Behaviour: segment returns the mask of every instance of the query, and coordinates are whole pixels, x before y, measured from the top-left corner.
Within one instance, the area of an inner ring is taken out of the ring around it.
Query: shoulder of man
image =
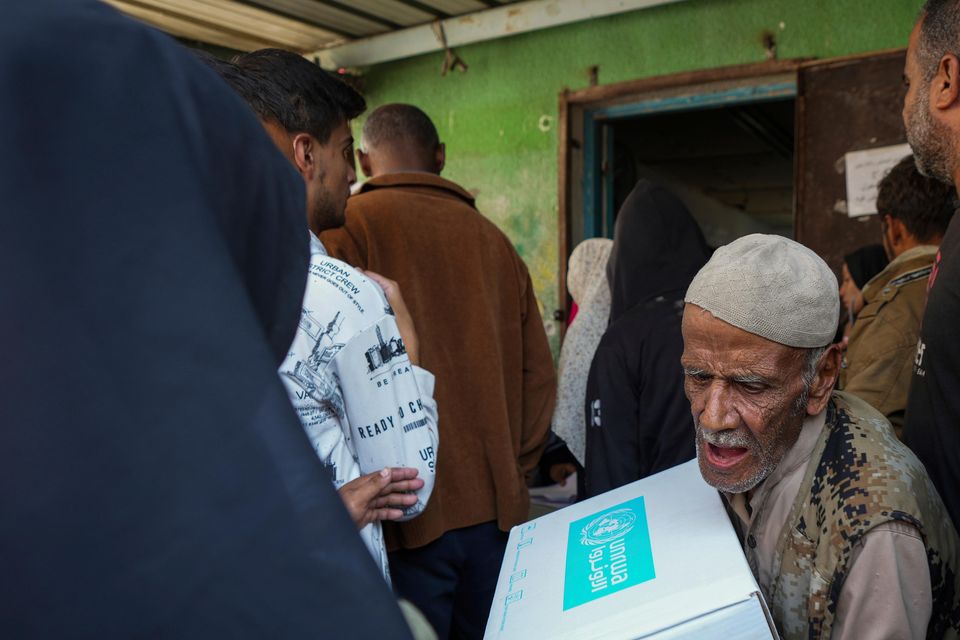
[[[930,263],[904,272],[888,282],[886,286],[880,290],[878,298],[887,300],[892,299],[897,295],[903,295],[905,292],[916,291],[921,295],[925,295],[926,282],[930,275],[933,266],[931,261]]]
[[[384,175],[369,179],[360,186],[348,201],[348,207],[352,204],[356,207],[366,208],[370,203],[381,201],[385,199],[392,201],[407,195],[412,198],[422,194],[424,188],[429,188],[431,193],[462,205],[467,208],[475,209],[475,196],[461,185],[436,174],[413,172]]]
[[[899,297],[898,304],[919,304],[921,309],[926,296],[926,283],[932,271],[936,248],[931,246],[930,251],[923,251],[901,263],[892,263],[877,277],[870,281],[864,290],[865,306],[858,315],[858,319],[870,317],[879,313],[882,308]]]
[[[808,472],[809,492],[805,505],[807,511],[806,528],[808,534],[817,538],[817,562],[823,564],[825,573],[832,573],[831,565],[845,563],[844,556],[851,551],[853,543],[877,525],[894,520],[899,520],[916,527],[922,532],[928,527],[939,527],[945,511],[923,466],[916,457],[896,436],[888,420],[865,401],[854,395],[834,391],[828,411],[826,425],[818,449],[819,458]]]
[[[841,424],[849,431],[857,431],[858,437],[847,440],[845,435],[837,435],[846,442],[841,446],[850,449],[850,455],[841,455],[840,463],[849,467],[843,471],[869,467],[869,487],[875,506],[882,501],[878,496],[887,496],[891,487],[895,485],[898,489],[893,492],[899,498],[905,497],[898,488],[903,487],[916,500],[927,493],[931,487],[925,468],[913,452],[897,438],[888,419],[875,408],[855,395],[842,392],[834,392],[832,401],[836,409],[832,415],[834,426]],[[863,455],[854,454],[854,450],[869,454]]]
[[[360,269],[325,253],[313,253],[310,260],[307,289],[304,304],[304,312],[317,307],[334,310],[341,310],[345,316],[344,321],[355,326],[359,323],[369,323],[378,319],[384,315],[394,315],[382,290],[376,283],[365,276]]]

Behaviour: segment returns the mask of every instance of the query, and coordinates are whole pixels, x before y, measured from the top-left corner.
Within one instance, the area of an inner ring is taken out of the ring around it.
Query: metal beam
[[[453,47],[485,41],[591,19],[682,1],[678,0],[529,0],[443,20],[442,25],[449,46]],[[363,66],[410,57],[443,49],[430,25],[427,24],[362,39],[314,52],[309,57],[319,59],[322,66],[329,69]]]

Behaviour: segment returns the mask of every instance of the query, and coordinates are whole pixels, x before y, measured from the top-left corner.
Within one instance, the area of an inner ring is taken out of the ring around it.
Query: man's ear
[[[358,147],[356,150],[356,157],[363,173],[368,179],[374,177],[371,164],[370,155]]]
[[[941,110],[949,108],[956,103],[960,94],[960,61],[955,55],[947,53],[943,56],[939,63],[936,75],[931,84],[933,94],[930,101],[932,106]]]
[[[839,373],[841,362],[841,354],[838,344],[831,344],[821,356],[817,369],[817,374],[811,387],[807,407],[807,415],[816,415],[823,411],[829,401]]]
[[[435,159],[436,173],[439,175],[445,167],[445,143],[439,143],[436,149],[435,154]]]
[[[887,225],[887,233],[891,247],[895,249],[900,249],[906,239],[908,231],[902,221],[891,216],[888,216]]]
[[[293,153],[293,160],[298,170],[304,178],[311,179],[315,173],[318,158],[317,155],[318,146],[314,138],[310,135],[306,133],[298,133],[292,137]]]

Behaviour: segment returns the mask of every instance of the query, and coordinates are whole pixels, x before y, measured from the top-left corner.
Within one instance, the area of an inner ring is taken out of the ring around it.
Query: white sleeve
[[[331,474],[335,488],[339,489],[342,485],[359,476],[359,468],[342,427],[343,405],[341,394],[326,368],[324,353],[334,351],[337,345],[323,337],[319,341],[303,328],[311,322],[308,318],[302,319],[287,357],[279,369],[279,374],[302,426],[320,460]]]
[[[865,534],[852,553],[849,571],[839,594],[836,616],[831,636],[832,640],[849,640],[867,638],[874,640],[921,640],[926,637],[927,628],[932,612],[932,589],[925,545],[916,527],[900,522],[889,522],[876,527]]]
[[[432,373],[416,365],[412,365],[413,370],[420,393],[420,399],[427,418],[432,426],[429,430],[429,434],[431,438],[430,442],[432,447],[433,456],[429,463],[429,468],[435,473],[435,463],[439,446],[438,417],[437,404],[434,398],[435,378]]]
[[[336,356],[332,364],[343,394],[347,438],[351,441],[363,475],[388,467],[409,467],[417,469],[425,485],[416,492],[419,502],[405,510],[403,520],[411,519],[425,509],[434,485],[438,437],[436,404],[432,397],[434,376],[410,363],[393,315],[384,315],[374,324],[353,336]]]

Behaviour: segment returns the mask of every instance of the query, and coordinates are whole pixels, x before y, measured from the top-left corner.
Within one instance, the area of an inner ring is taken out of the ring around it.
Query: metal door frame
[[[567,259],[573,246],[583,238],[598,235],[596,231],[613,225],[604,216],[604,211],[612,211],[612,183],[604,190],[601,181],[604,160],[610,165],[609,155],[613,148],[612,139],[603,146],[604,125],[619,119],[650,113],[716,107],[733,103],[779,99],[797,95],[796,81],[798,69],[804,64],[803,60],[766,62],[652,77],[608,85],[594,86],[575,91],[565,90],[560,93],[558,111],[558,298],[562,307],[559,317],[564,317],[569,304],[566,288]]]
[[[757,84],[723,90],[662,98],[642,99],[633,102],[584,110],[583,136],[584,170],[582,176],[583,210],[583,238],[603,236],[612,238],[615,210],[613,176],[614,129],[611,125],[619,121],[645,115],[719,108],[736,104],[740,105],[795,98],[797,94],[797,79],[768,81],[758,77]]]

